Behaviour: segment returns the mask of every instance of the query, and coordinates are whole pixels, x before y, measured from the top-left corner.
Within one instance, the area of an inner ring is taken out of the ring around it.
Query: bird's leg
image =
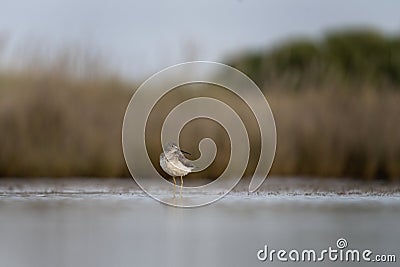
[[[180,177],[181,181],[180,192],[180,198],[181,196],[183,185],[183,179],[181,175]]]
[[[176,180],[174,176],[173,175],[174,187],[174,191],[173,189],[174,197],[175,199],[175,193],[176,189],[175,191],[176,187]]]

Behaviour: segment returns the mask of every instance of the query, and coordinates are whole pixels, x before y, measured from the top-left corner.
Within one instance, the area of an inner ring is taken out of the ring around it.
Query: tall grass
[[[108,177],[129,175],[123,159],[121,141],[121,129],[124,112],[136,85],[116,76],[101,68],[97,73],[80,72],[76,76],[74,64],[64,62],[75,62],[65,55],[48,65],[32,64],[16,69],[4,67],[0,70],[0,176],[47,176],[51,177],[66,176],[91,176]],[[317,78],[312,78],[312,82],[295,83],[297,72],[285,71],[268,81],[265,93],[274,113],[277,127],[278,139],[276,158],[271,171],[273,175],[303,175],[340,177],[345,176],[369,179],[382,179],[400,180],[400,93],[394,80],[389,84],[359,81],[337,78],[318,82]],[[212,179],[223,169],[230,152],[223,130],[209,122],[196,122],[183,131],[183,144],[196,155],[197,137],[211,136],[219,147],[219,155],[213,167],[198,175]],[[160,122],[174,105],[174,101],[208,92],[199,90],[187,95],[169,98],[160,103],[158,111],[150,116],[154,121],[148,130],[150,156],[156,166],[161,147],[159,138]],[[251,174],[257,162],[257,151],[259,140],[253,124],[249,124],[252,151],[247,175]],[[248,112],[244,106],[232,99],[228,99],[239,112]],[[241,66],[248,75],[260,73],[256,67],[253,72]],[[212,91],[215,97],[219,94]]]
[[[121,176],[127,174],[121,150],[121,130],[124,111],[130,97],[133,85],[128,85],[118,79],[110,77],[103,78],[99,76],[86,79],[74,77],[61,71],[50,71],[40,69],[8,72],[3,70],[0,74],[0,176]]]
[[[276,174],[287,175],[299,174],[304,175],[341,177],[339,176],[360,177],[371,179],[400,179],[400,125],[397,121],[400,114],[400,92],[396,91],[379,92],[368,88],[352,94],[348,90],[330,91],[307,91],[300,93],[275,93],[270,95],[270,102],[276,118],[278,137],[278,144],[275,163],[271,171]]]

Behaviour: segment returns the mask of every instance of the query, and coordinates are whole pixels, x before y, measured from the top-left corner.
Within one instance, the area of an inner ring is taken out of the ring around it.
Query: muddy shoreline
[[[367,181],[351,179],[324,179],[300,177],[269,177],[257,191],[251,195],[278,195],[282,194],[287,195],[320,196],[326,195],[347,196],[365,195],[370,196],[400,196],[400,182]],[[82,178],[75,177],[71,178],[0,178],[0,195],[27,194],[130,194],[141,194],[142,192],[132,178]],[[244,180],[233,189],[232,194],[244,192],[247,192],[248,180]]]

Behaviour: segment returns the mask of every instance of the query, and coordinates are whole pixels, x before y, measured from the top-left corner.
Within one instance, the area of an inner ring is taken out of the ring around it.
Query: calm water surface
[[[331,247],[336,248],[336,239],[345,238],[348,243],[348,248],[369,249],[375,253],[386,254],[396,254],[397,264],[400,260],[400,195],[378,196],[359,195],[355,196],[319,195],[248,195],[244,193],[234,193],[211,205],[201,208],[189,209],[173,208],[159,203],[138,191],[126,193],[64,193],[44,194],[34,193],[2,194],[0,198],[0,266],[100,266],[267,266],[282,265],[275,261],[260,262],[257,258],[257,251],[267,245],[272,249],[284,249],[288,251],[292,249],[314,249],[318,251]],[[348,262],[327,262],[314,265],[333,266],[348,266]],[[385,263],[384,266],[398,266],[394,263]],[[289,263],[296,266],[305,264]]]

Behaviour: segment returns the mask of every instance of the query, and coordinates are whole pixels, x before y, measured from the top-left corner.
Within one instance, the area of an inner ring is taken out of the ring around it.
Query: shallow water
[[[97,184],[94,190],[73,190],[74,186],[63,186],[61,190],[49,189],[41,181],[29,190],[19,186],[3,189],[0,198],[0,252],[1,266],[193,266],[268,266],[281,265],[277,260],[261,262],[257,258],[257,252],[266,245],[271,249],[299,249],[313,249],[320,251],[329,247],[336,248],[336,239],[345,238],[348,243],[348,248],[372,250],[376,254],[395,254],[398,263],[400,259],[399,247],[400,241],[400,195],[396,193],[381,195],[363,193],[338,195],[331,192],[304,194],[300,185],[300,193],[262,191],[258,194],[249,195],[239,191],[231,194],[211,205],[192,209],[175,208],[160,204],[136,189],[118,193],[115,188],[109,192],[106,186],[102,187]],[[332,262],[327,260],[315,265],[334,266],[348,266],[346,262]],[[396,262],[383,265],[395,266]]]

